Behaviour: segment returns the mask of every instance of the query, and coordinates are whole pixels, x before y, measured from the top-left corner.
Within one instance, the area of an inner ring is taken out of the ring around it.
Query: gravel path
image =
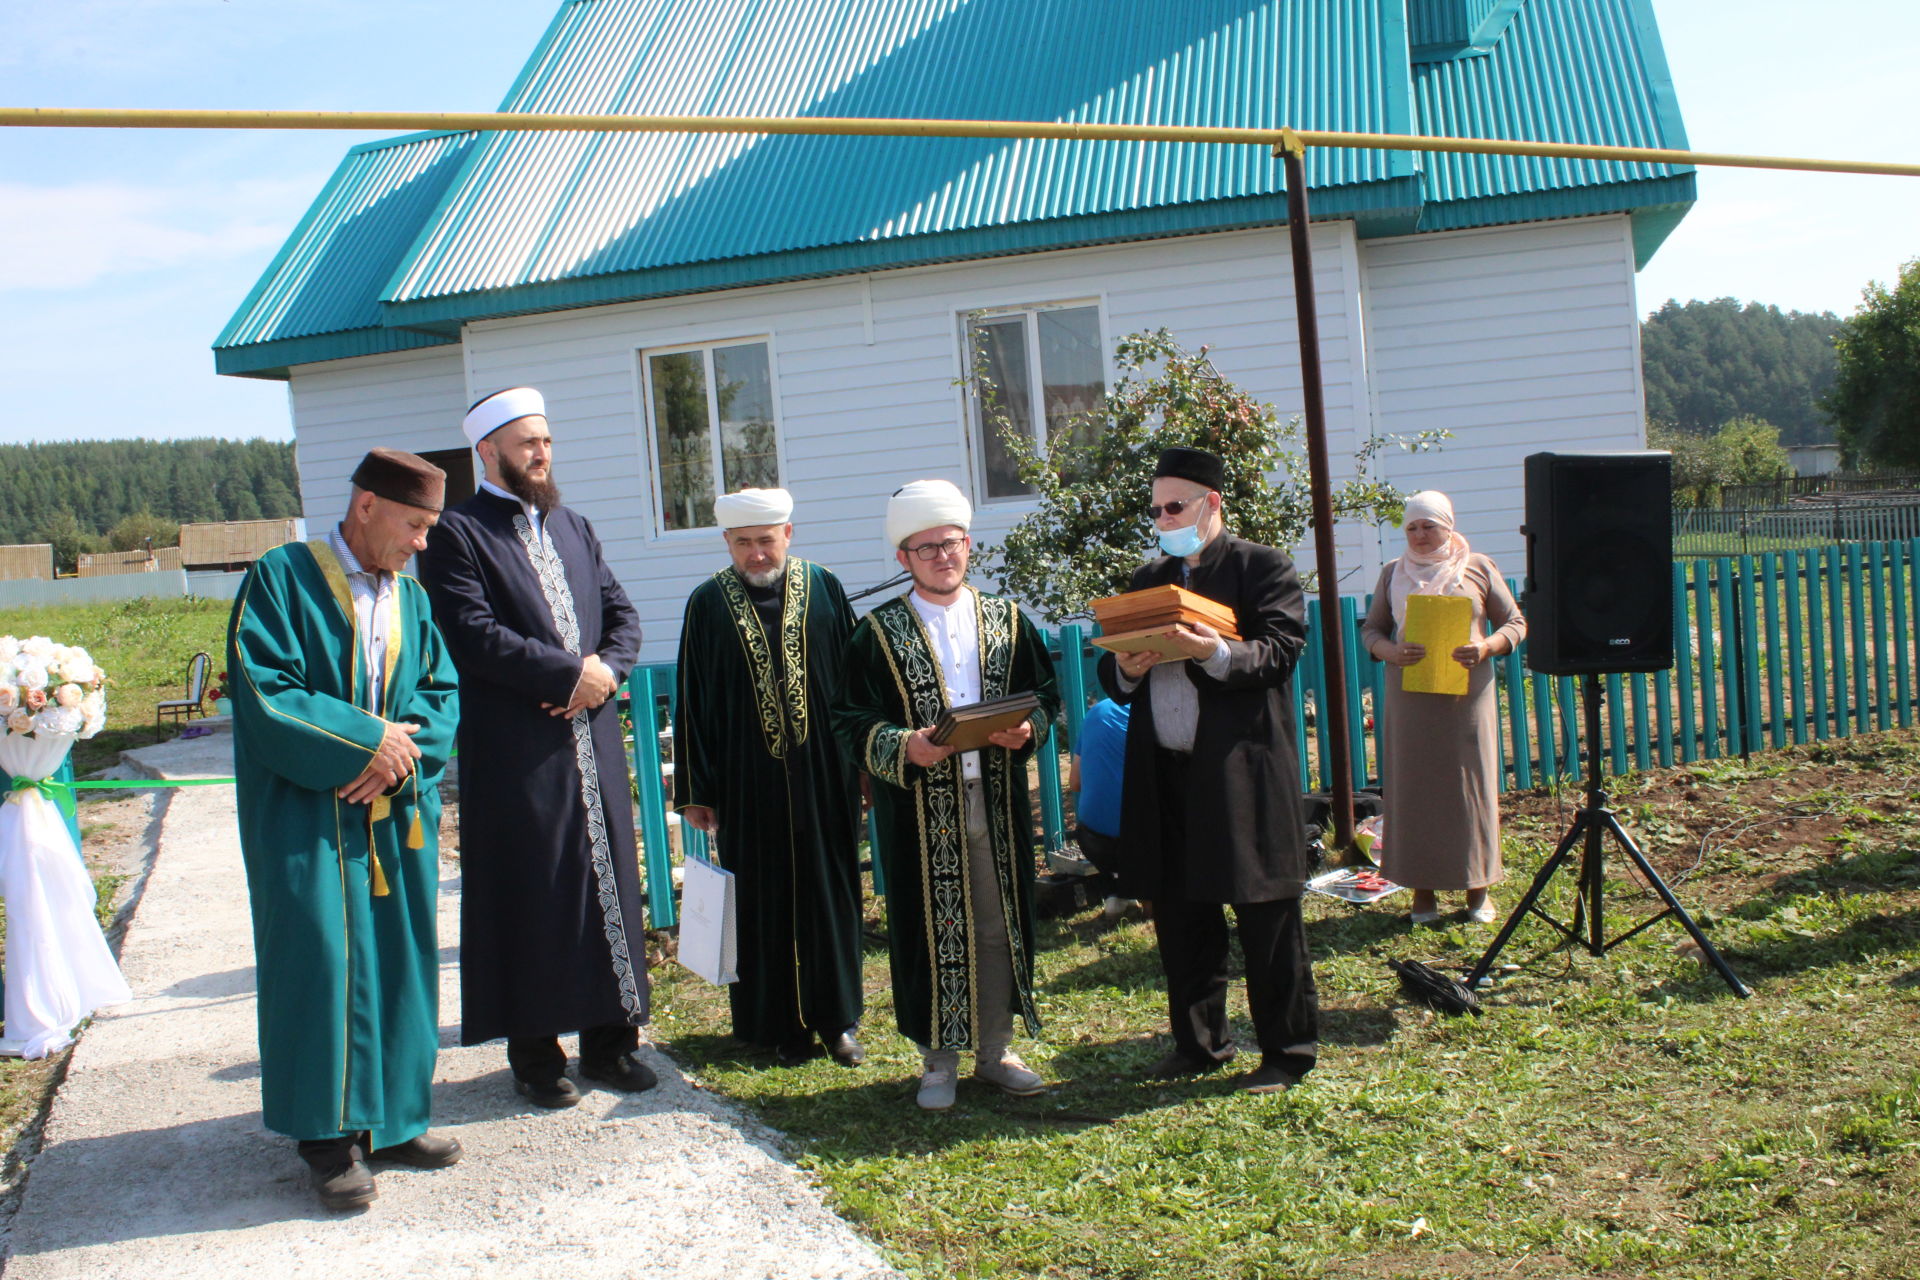
[[[777,1153],[773,1134],[685,1078],[663,1053],[645,1051],[662,1084],[635,1098],[592,1087],[578,1107],[555,1113],[537,1110],[513,1094],[501,1044],[458,1048],[457,868],[448,865],[442,887],[442,1047],[435,1079],[435,1128],[460,1138],[467,1157],[449,1171],[380,1170],[380,1199],[360,1214],[334,1215],[319,1209],[290,1143],[260,1126],[251,938],[231,787],[208,786],[171,792],[152,871],[125,942],[121,961],[137,1000],[98,1019],[82,1038],[58,1095],[11,1234],[8,1280],[126,1277],[223,1280],[262,1265],[273,1275],[380,1276],[629,1278],[871,1277],[894,1274]],[[224,734],[128,753],[143,772],[156,777],[222,776],[231,773],[230,737]]]

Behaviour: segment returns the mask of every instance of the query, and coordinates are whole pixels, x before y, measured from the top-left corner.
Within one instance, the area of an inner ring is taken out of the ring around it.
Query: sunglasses
[[[1150,519],[1157,521],[1163,514],[1175,517],[1196,506],[1204,505],[1205,495],[1195,498],[1170,501],[1164,504],[1153,504],[1146,507]]]

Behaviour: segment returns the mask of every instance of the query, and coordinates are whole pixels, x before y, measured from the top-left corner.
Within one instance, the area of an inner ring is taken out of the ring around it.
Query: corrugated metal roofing
[[[499,133],[420,135],[354,148],[215,346],[220,371],[283,375],[285,365],[452,340],[468,319],[905,265],[1282,222],[1280,167],[1263,148],[1039,141]],[[566,0],[502,105],[502,110],[1035,119],[1315,128],[1685,146],[1648,0],[911,0]],[[1687,168],[1318,149],[1307,160],[1316,218],[1353,217],[1365,236],[1631,210],[1642,260],[1688,208],[1694,192]]]
[[[218,349],[363,329],[381,330],[384,318],[378,295],[447,189],[477,135],[470,133],[433,133],[405,137],[354,147],[216,342]],[[408,339],[401,346],[421,345]]]
[[[1370,0],[1185,0],[603,0],[574,0],[556,25],[509,109],[641,113],[989,118],[1393,130],[1410,122],[1397,6]],[[1259,148],[1036,141],[644,135],[495,135],[485,137],[444,210],[386,296],[400,302],[688,264],[1278,193],[1281,167]],[[1315,151],[1308,176],[1315,190],[1384,181],[1412,174],[1406,154],[1364,151]]]
[[[1424,132],[1441,135],[1678,148],[1688,147],[1648,0],[1526,0],[1489,56],[1437,62],[1415,68],[1416,115]],[[1692,200],[1691,166],[1429,153],[1421,158],[1427,201],[1420,228],[1427,230],[1621,209],[1620,194],[1635,192],[1629,207]],[[1565,201],[1569,192],[1597,193],[1591,208]]]

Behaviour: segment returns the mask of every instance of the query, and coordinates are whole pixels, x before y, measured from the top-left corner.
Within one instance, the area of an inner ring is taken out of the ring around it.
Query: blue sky
[[[209,345],[349,145],[375,135],[292,133],[0,129],[0,375],[12,411],[0,422],[0,440],[206,435],[292,437],[284,384],[214,376]],[[558,5],[554,0],[0,0],[0,98],[6,105],[449,110],[492,110]],[[1920,7],[1909,0],[1862,0],[1815,10],[1803,0],[1654,0],[1691,139],[1699,149],[1920,161],[1909,123],[1911,67],[1920,48]],[[1669,298],[1737,296],[1804,310],[1851,311],[1868,279],[1888,279],[1920,249],[1920,180],[1702,171],[1699,204],[1639,278],[1644,311]]]

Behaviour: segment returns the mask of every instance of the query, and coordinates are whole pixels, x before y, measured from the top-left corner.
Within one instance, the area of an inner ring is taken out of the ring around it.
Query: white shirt
[[[916,588],[908,598],[925,626],[941,668],[948,706],[957,707],[978,703],[982,699],[976,607],[972,588],[964,588],[954,604],[943,606],[924,599]],[[978,750],[961,753],[962,778],[971,781],[983,777]]]
[[[479,487],[485,491],[518,504],[529,519],[536,542],[542,538],[543,523],[540,511],[536,506],[509,491],[483,478],[479,482]]]
[[[362,708],[380,715],[383,704],[385,669],[389,630],[395,603],[396,577],[390,572],[363,569],[337,526],[329,535],[329,544],[339,559],[348,581],[354,608],[362,658],[368,673],[368,707]]]
[[[1178,662],[1164,659],[1147,672],[1157,746],[1184,754],[1192,751],[1197,728],[1198,689],[1178,667]],[[1222,639],[1211,657],[1196,663],[1201,670],[1215,679],[1223,678],[1231,664],[1231,654],[1226,641]],[[1116,670],[1117,681],[1130,693],[1141,683]]]

